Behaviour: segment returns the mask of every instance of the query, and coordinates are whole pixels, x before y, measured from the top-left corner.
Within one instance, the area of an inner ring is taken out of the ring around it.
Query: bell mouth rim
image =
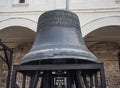
[[[75,60],[81,63],[89,63],[87,62],[92,63],[100,63],[98,60],[96,61],[89,58],[83,57],[79,58],[81,57],[73,56],[54,56],[56,57],[51,57],[47,58],[47,56],[45,59],[45,57],[41,59],[42,58],[31,59],[27,60],[23,60],[25,61],[21,63],[20,61],[20,64],[22,65],[26,64],[24,65],[31,63],[36,62],[40,62],[38,61],[42,62],[41,61],[53,60],[57,60],[55,61],[60,60],[67,60],[65,61],[69,60],[67,61],[71,60],[75,61]],[[75,62],[71,64],[77,64]],[[47,64],[46,62],[45,64]],[[90,60],[89,61],[89,59],[90,59]],[[31,65],[32,64],[30,64],[30,65]],[[35,65],[36,65],[36,64],[35,63]]]
[[[59,60],[57,59],[63,59],[61,60],[66,59],[74,59],[75,60],[76,59],[81,60],[85,60],[86,62],[86,60],[91,62],[95,62],[98,63],[99,61],[96,56],[94,56],[91,52],[87,52],[84,50],[80,48],[76,48],[72,49],[68,47],[66,48],[55,48],[55,46],[53,50],[53,48],[46,48],[48,49],[44,48],[45,49],[34,51],[36,50],[31,51],[23,57],[21,62],[19,63],[21,64],[26,63],[32,61],[39,61],[44,60],[55,59]]]

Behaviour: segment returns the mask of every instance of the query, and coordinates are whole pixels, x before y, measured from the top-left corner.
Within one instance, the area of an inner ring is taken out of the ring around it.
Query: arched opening
[[[105,72],[106,78],[106,83],[108,88],[116,88],[120,87],[119,85],[120,79],[120,75],[118,61],[118,57],[117,55],[119,51],[120,43],[120,26],[110,25],[112,26],[107,26],[101,27],[93,31],[86,35],[84,39],[86,43],[89,48],[89,50],[95,54],[102,63],[104,63]]]
[[[19,64],[20,60],[22,57],[22,56],[26,54],[31,47],[35,36],[35,32],[28,28],[20,26],[9,26],[11,27],[7,27],[1,30],[0,31],[0,38],[4,44],[8,46],[9,48],[13,48],[13,64]],[[0,58],[0,71],[3,73],[0,73],[0,88],[2,88],[6,86],[6,80],[7,82],[6,78],[7,74],[8,71],[7,66]]]
[[[88,22],[89,23],[84,24],[81,29],[82,29],[82,33],[83,37],[84,37],[93,31],[103,27],[110,26],[119,26],[120,24],[120,16],[106,16],[108,17],[103,17],[96,19],[93,20]]]
[[[0,31],[0,38],[2,41],[4,43],[8,46],[12,48],[13,48],[17,45],[25,42],[29,43],[27,42],[33,42],[35,36],[35,32],[28,28],[19,26],[12,26],[10,27],[5,28],[1,30]]]
[[[110,25],[111,26],[107,26],[101,27],[93,31],[92,31],[84,37],[85,41],[87,45],[88,46],[89,46],[95,43],[105,41],[112,41],[120,43],[120,26]]]

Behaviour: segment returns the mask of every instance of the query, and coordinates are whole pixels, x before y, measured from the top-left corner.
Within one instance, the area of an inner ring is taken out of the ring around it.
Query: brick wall
[[[89,47],[89,50],[97,56],[102,63],[104,63],[105,72],[106,82],[108,88],[120,88],[120,72],[118,66],[118,61],[117,54],[119,50],[118,47],[119,49],[120,45],[118,43],[114,42],[101,42],[96,44],[95,44]],[[30,49],[32,45],[32,43],[23,43],[25,44],[21,44],[15,47],[14,51],[13,60],[13,64],[19,64],[21,59]],[[5,88],[6,76],[7,72],[7,68],[6,64],[2,63],[4,62],[0,60],[0,88]],[[21,79],[22,78],[19,74],[18,77],[18,79]],[[18,85],[22,85],[18,83],[20,82],[18,81],[17,81]]]
[[[114,42],[101,42],[96,44],[95,44],[89,47],[89,50],[97,56],[102,63],[104,63],[105,74],[107,87],[110,88],[120,88],[120,73],[119,69],[118,60],[117,54],[119,50],[120,45],[118,43]]]
[[[3,84],[3,75],[2,70],[3,72],[3,61],[0,60],[0,88],[2,88]]]
[[[13,53],[13,62],[11,63],[15,64],[19,64],[21,59],[30,49],[32,45],[32,43],[23,43],[25,44],[21,44],[15,47]],[[6,84],[7,72],[7,66],[0,58],[0,88],[6,88]],[[22,76],[18,75],[19,77],[17,78],[22,79],[20,77]]]

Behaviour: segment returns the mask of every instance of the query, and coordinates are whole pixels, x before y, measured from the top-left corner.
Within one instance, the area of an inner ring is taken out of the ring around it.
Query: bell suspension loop
[[[66,11],[69,11],[69,0],[66,0]]]

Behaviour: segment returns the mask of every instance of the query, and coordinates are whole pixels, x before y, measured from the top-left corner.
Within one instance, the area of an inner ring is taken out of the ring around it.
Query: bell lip
[[[20,64],[27,63],[31,62],[44,60],[57,59],[75,59],[87,61],[98,63],[99,61],[97,57],[90,52],[86,52],[84,48],[84,50],[80,48],[81,49],[75,48],[68,48],[70,47],[65,48],[63,47],[59,49],[60,48],[54,48],[56,47],[52,48],[54,47],[50,48],[44,49],[46,48],[39,50],[34,51],[36,50],[32,50],[23,57],[20,63]]]
[[[97,59],[96,58],[92,59],[84,57],[83,59],[83,57],[71,56],[56,56],[54,57],[50,57],[46,58],[48,57],[44,57],[41,59],[42,58],[29,59],[23,61],[23,63],[21,60],[20,64],[22,65],[30,63],[37,61],[41,61],[50,60],[65,60],[63,59],[68,60],[66,59],[73,60],[77,60],[81,62],[88,62],[95,63],[99,63],[101,62]],[[96,61],[95,62],[95,60],[96,60]]]

